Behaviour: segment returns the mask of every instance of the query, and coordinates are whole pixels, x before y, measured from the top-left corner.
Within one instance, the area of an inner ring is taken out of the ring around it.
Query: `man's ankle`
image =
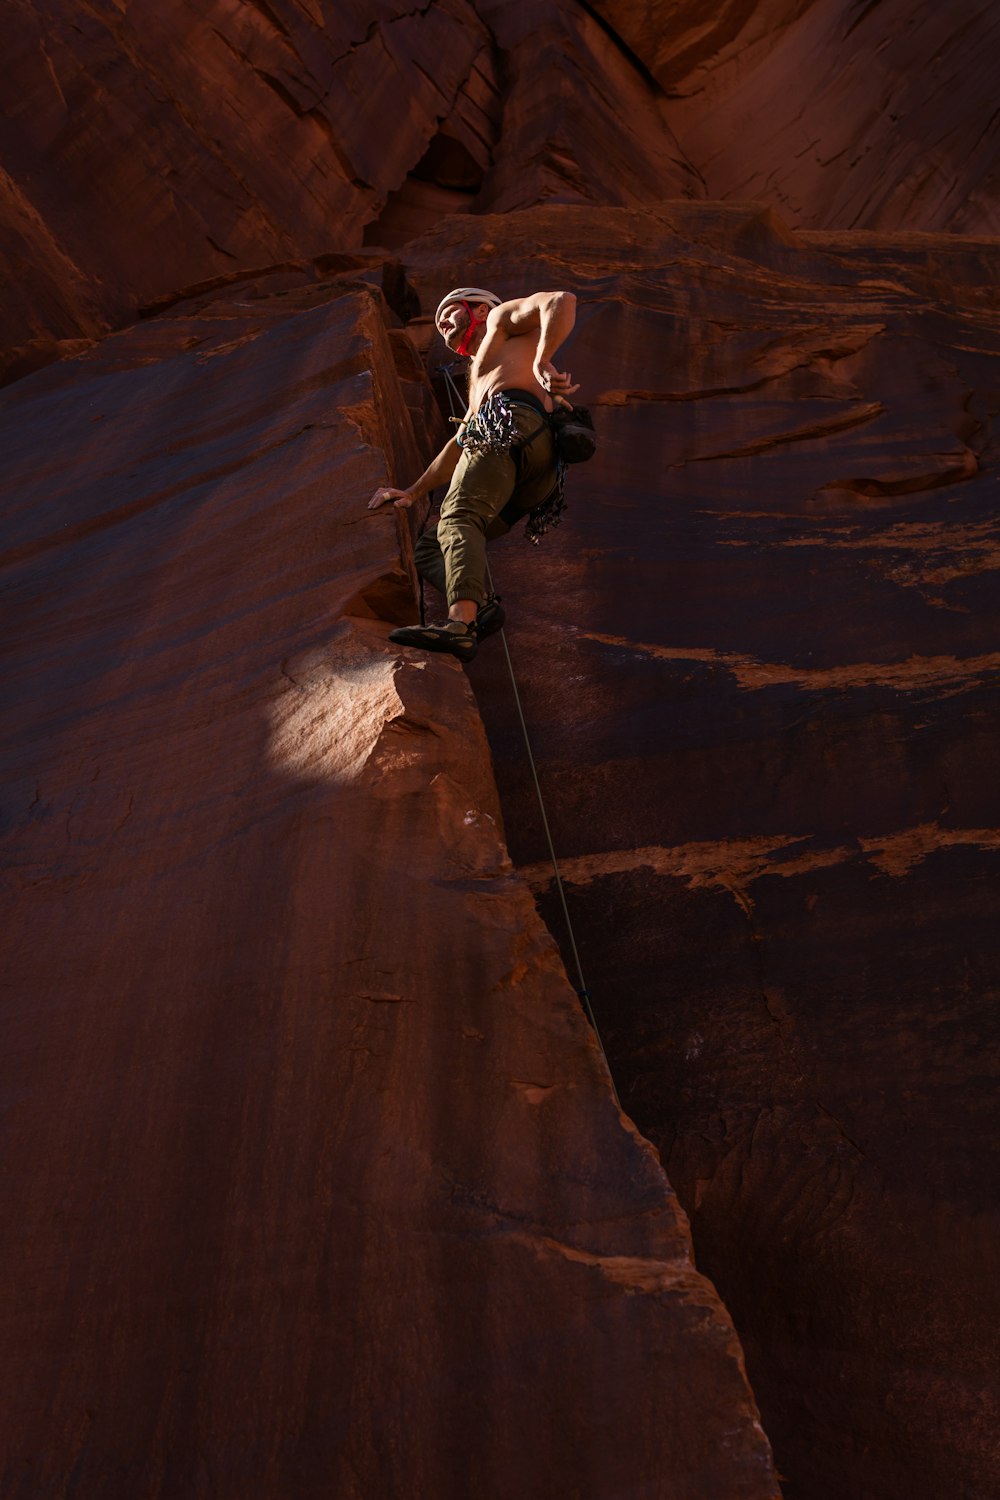
[[[471,624],[475,621],[478,609],[476,602],[471,600],[458,600],[449,607],[448,615],[451,622],[459,622],[465,625]]]

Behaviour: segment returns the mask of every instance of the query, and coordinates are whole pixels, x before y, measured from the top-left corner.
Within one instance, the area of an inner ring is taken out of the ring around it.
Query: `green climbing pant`
[[[422,576],[444,594],[449,606],[458,600],[470,600],[481,606],[485,599],[485,543],[508,532],[518,521],[549,498],[557,482],[555,448],[551,431],[539,413],[527,406],[513,405],[513,420],[522,441],[514,444],[510,452],[463,452],[442,505],[438,523],[426,529],[415,548],[415,563]]]

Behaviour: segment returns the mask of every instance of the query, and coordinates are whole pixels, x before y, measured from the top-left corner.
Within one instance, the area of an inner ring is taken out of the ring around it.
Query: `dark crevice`
[[[267,2],[267,0],[247,0],[248,4],[258,11],[280,34],[287,38],[291,35],[288,29]]]
[[[227,258],[236,261],[240,258],[220,245],[210,235],[206,236],[207,242],[216,252],[223,255]]]
[[[844,33],[844,39],[851,35],[854,30],[863,23],[868,16],[881,2],[881,0],[868,0],[868,3],[863,5],[863,7]]]
[[[665,90],[647,66],[601,14],[586,0],[578,0],[579,7],[596,23],[634,70],[640,75],[657,98],[667,99]]]
[[[285,104],[300,118],[308,114],[311,107],[302,104],[282,81],[264,69],[255,66],[246,59],[248,63],[265,84],[272,89]]]

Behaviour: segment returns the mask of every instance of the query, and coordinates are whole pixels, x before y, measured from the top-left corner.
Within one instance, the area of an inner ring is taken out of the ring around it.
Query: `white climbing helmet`
[[[464,302],[477,305],[485,303],[494,308],[501,305],[503,299],[496,294],[485,289],[472,287],[460,287],[451,291],[442,298],[435,313],[434,322],[437,328],[442,311],[447,305],[457,302]]]

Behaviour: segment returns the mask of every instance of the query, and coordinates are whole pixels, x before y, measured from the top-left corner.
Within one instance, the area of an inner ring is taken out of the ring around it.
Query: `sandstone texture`
[[[570,474],[567,519],[536,550],[514,535],[495,545],[493,568],[592,1000],[626,1110],[655,1142],[691,1219],[697,1254],[733,1312],[789,1498],[892,1500],[903,1494],[983,1500],[1000,1486],[996,1350],[999,1327],[997,912],[1000,818],[995,774],[1000,496],[996,420],[1000,404],[1000,294],[995,243],[935,236],[794,235],[759,211],[676,203],[650,211],[546,209],[462,229],[457,219],[407,248],[409,273],[423,296],[463,272],[515,292],[559,278],[570,245],[579,321],[563,362],[581,382],[600,431],[600,457]],[[537,891],[553,932],[565,932],[504,661],[485,645],[470,669],[494,750],[512,854]]]
[[[0,20],[0,435],[3,457],[3,1144],[0,1493],[15,1500],[778,1500],[801,1500],[989,1500],[1000,1490],[996,998],[1000,296],[994,10],[858,0],[633,0],[15,0]],[[599,458],[571,474],[566,522],[534,550],[516,533],[493,548],[495,575],[586,975],[621,1104],[559,954],[569,951],[499,640],[469,667],[393,648],[390,625],[415,617],[412,545],[427,512],[366,511],[375,485],[411,481],[449,431],[432,308],[457,283],[577,294],[578,327],[563,353],[601,434]]]
[[[0,123],[0,271],[18,289],[0,310],[0,343],[16,373],[61,353],[60,341],[93,337],[166,294],[211,277],[358,245],[368,223],[377,243],[399,243],[443,213],[483,205],[500,211],[550,198],[626,204],[704,191],[667,123],[667,107],[656,84],[639,76],[595,19],[563,0],[538,3],[382,0],[346,5],[328,0],[212,0],[196,6],[179,0],[21,0],[4,20],[4,90],[10,104]]]
[[[478,93],[477,61],[489,36],[467,0],[446,0],[421,9],[397,0],[369,6],[275,0],[271,3],[82,3],[26,0],[4,19],[6,93],[12,102],[0,129],[0,158],[11,212],[5,214],[4,255],[11,278],[25,286],[24,298],[5,308],[3,335],[14,346],[26,336],[90,334],[96,317],[113,327],[150,300],[207,277],[356,244],[367,219],[422,155],[442,118],[454,111],[474,136],[478,119],[474,99],[463,104],[463,89]]]
[[[1000,41],[1000,13],[980,0],[954,0],[946,6],[920,0],[747,0],[715,5],[654,0],[594,0],[593,8],[642,59],[665,94],[672,124],[713,199],[761,199],[775,206],[794,226],[1000,233],[1000,122],[994,61]]]
[[[417,7],[412,0],[205,0],[19,0],[4,14],[0,156],[0,271],[9,290],[0,310],[0,375],[18,376],[133,318],[146,303],[207,278],[367,243],[398,246],[448,212],[508,211],[545,201],[639,205],[665,198],[761,199],[797,226],[998,232],[1000,176],[993,62],[1000,23],[991,8],[969,0],[943,7],[896,0],[773,0],[756,5],[569,0],[440,0]]]
[[[285,273],[178,309],[8,388],[0,408],[10,507],[4,524],[5,676],[11,700],[4,733],[6,939],[2,1494],[6,1496],[367,1497],[778,1495],[734,1330],[712,1287],[692,1267],[686,1223],[653,1150],[619,1114],[600,1053],[525,883],[510,866],[483,728],[465,675],[454,661],[412,659],[387,642],[388,622],[413,610],[407,528],[363,506],[375,485],[422,462],[406,397],[427,384],[377,290],[349,277],[319,282]]]

